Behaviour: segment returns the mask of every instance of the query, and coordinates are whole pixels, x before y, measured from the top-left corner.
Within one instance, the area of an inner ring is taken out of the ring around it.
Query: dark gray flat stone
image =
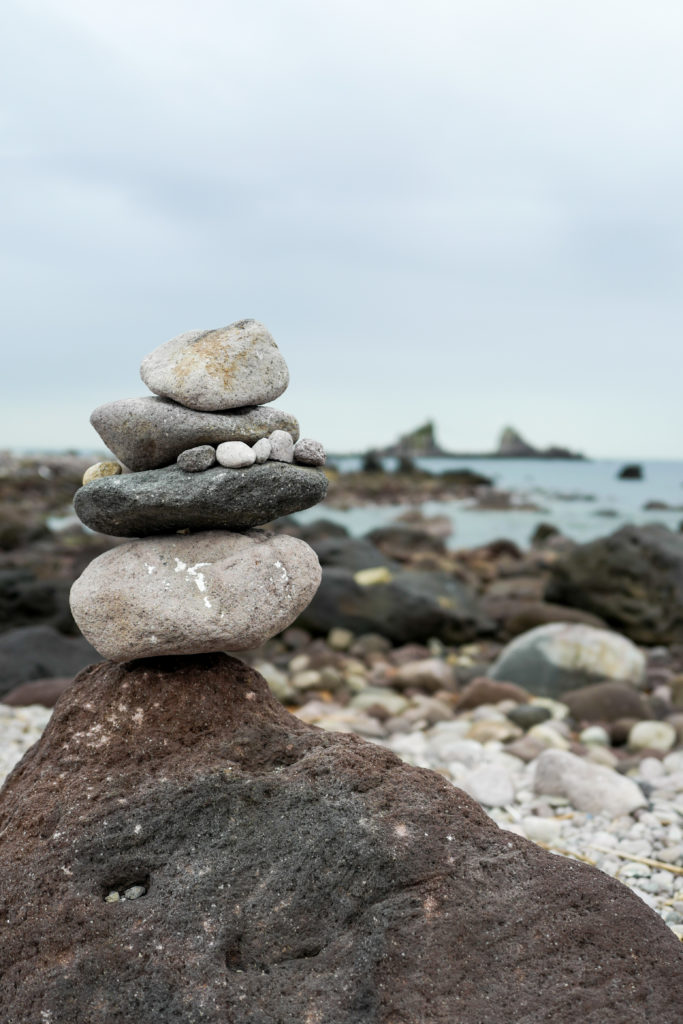
[[[114,536],[134,537],[173,533],[179,530],[247,529],[312,506],[323,499],[327,490],[327,479],[319,469],[270,462],[241,469],[216,467],[199,474],[187,474],[176,466],[95,480],[77,491],[74,500],[76,513],[85,525],[98,532]]]
[[[251,444],[279,429],[287,431],[296,440],[299,435],[298,421],[292,415],[271,406],[258,406],[219,412],[202,412],[187,408],[171,400],[157,397],[139,397],[114,401],[96,408],[90,416],[90,422],[107,446],[125,466],[134,471],[159,468],[174,463],[178,455],[187,449],[206,444],[215,446],[225,441],[236,440]]]

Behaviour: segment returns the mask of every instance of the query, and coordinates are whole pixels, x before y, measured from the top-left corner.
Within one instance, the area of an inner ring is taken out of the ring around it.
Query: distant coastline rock
[[[449,454],[438,444],[436,438],[435,425],[433,421],[428,421],[406,434],[401,436],[395,444],[384,449],[381,454],[387,456],[395,456],[401,458],[407,458],[445,456]]]
[[[617,479],[628,480],[643,480],[643,470],[641,465],[637,464],[625,464],[619,471],[617,475]]]
[[[500,438],[498,448],[494,454],[499,457],[516,458],[525,457],[529,458],[578,459],[586,458],[581,454],[573,452],[563,447],[553,445],[545,449],[537,449],[524,439],[515,428],[508,426],[503,429]]]

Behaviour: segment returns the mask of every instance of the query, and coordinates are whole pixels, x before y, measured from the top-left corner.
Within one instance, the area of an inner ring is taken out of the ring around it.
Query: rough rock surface
[[[90,422],[108,447],[126,467],[134,471],[158,468],[173,463],[181,452],[189,448],[205,444],[217,445],[228,440],[239,440],[250,444],[278,429],[284,429],[298,439],[299,428],[297,420],[292,416],[271,406],[261,406],[215,413],[194,411],[167,399],[155,397],[140,397],[112,401],[96,408],[90,418]]]
[[[638,643],[652,645],[683,642],[683,536],[662,525],[651,524],[643,527],[626,526],[608,536],[577,547],[555,565],[546,595],[549,600],[574,606],[594,613]]]
[[[259,405],[272,401],[284,392],[289,382],[289,375],[285,361],[274,340],[264,325],[254,319],[246,319],[218,329],[186,332],[161,345],[143,360],[140,371],[143,382],[154,392],[195,410],[212,411]]]
[[[497,1024],[512,1020],[532,1024],[678,1024],[683,996],[683,947],[657,916],[627,888],[587,865],[552,856],[523,838],[500,830],[469,798],[437,774],[405,765],[387,749],[304,725],[273,700],[262,677],[234,659],[215,655],[101,666],[84,672],[60,700],[41,741],[23,758],[0,795],[0,989],[3,1024],[48,1021],[52,1024],[238,1024]],[[139,898],[106,902],[140,885]]]
[[[397,643],[418,642],[437,637],[448,643],[466,642],[484,632],[492,625],[480,611],[475,594],[468,586],[444,572],[387,571],[388,581],[365,586],[358,583],[353,573],[345,568],[324,567],[321,585],[311,604],[300,617],[298,624],[316,633],[326,634],[337,625],[358,633],[378,633]]]
[[[581,624],[551,623],[534,629],[519,636],[505,647],[488,674],[493,678],[517,683],[534,695],[560,698],[564,692],[598,680],[613,679],[641,683],[645,673],[645,658],[642,652],[628,639],[610,631]]]
[[[203,472],[216,464],[216,449],[211,445],[204,444],[188,449],[178,455],[177,460],[178,466],[185,472]]]
[[[108,535],[134,537],[169,533],[184,529],[247,529],[314,505],[325,497],[328,481],[320,470],[271,462],[239,469],[214,467],[199,474],[187,474],[177,466],[97,480],[75,492],[74,506],[79,518],[92,529]]]
[[[214,530],[190,535],[143,539],[119,546],[92,560],[70,590],[72,611],[82,633],[104,657],[118,661],[155,655],[188,654],[253,648],[289,626],[311,599],[319,584],[321,571],[315,553],[305,542],[285,535],[273,535],[261,530],[243,534]]]
[[[325,464],[326,458],[326,453],[324,447],[321,442],[308,438],[300,438],[294,446],[293,453],[295,462],[306,465],[317,466],[321,466]]]

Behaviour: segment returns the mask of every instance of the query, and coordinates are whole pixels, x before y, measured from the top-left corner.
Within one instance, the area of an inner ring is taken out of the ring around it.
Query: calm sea
[[[568,536],[578,541],[587,541],[612,532],[625,523],[643,524],[657,521],[677,530],[683,518],[683,461],[641,461],[643,480],[621,480],[616,476],[625,461],[599,460],[590,461],[519,459],[440,459],[417,460],[420,467],[435,473],[451,469],[468,468],[492,478],[497,488],[514,492],[517,500],[532,502],[544,511],[516,510],[494,511],[474,509],[471,501],[429,502],[421,506],[425,515],[449,515],[454,528],[449,544],[454,548],[475,546],[503,537],[526,546],[539,522],[550,522]],[[323,516],[344,525],[355,536],[393,520],[410,505],[354,508],[347,511],[319,506],[296,515],[299,521],[308,522]],[[360,458],[346,456],[333,460],[343,473],[360,467]],[[650,501],[664,502],[673,508],[665,511],[647,510],[643,507]],[[387,468],[393,468],[392,460],[386,459]]]

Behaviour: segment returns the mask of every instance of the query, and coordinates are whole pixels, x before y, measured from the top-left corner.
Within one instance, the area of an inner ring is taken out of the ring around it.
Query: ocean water
[[[475,509],[471,501],[427,502],[420,506],[425,515],[448,515],[454,524],[449,544],[453,548],[468,548],[506,537],[522,546],[527,546],[539,522],[550,522],[564,534],[581,543],[611,533],[624,524],[663,523],[676,531],[683,520],[683,461],[641,461],[643,480],[620,480],[617,475],[625,460],[465,459],[436,458],[416,461],[423,468],[434,473],[466,467],[492,478],[496,488],[513,492],[517,500],[535,503],[542,511]],[[342,510],[321,506],[297,514],[298,521],[307,522],[323,517],[342,523],[354,537],[392,521],[411,505],[364,507]],[[343,473],[360,468],[361,458],[345,456],[332,460]],[[650,501],[666,503],[671,510],[647,510],[643,507]],[[391,469],[396,462],[386,459],[386,468]]]

